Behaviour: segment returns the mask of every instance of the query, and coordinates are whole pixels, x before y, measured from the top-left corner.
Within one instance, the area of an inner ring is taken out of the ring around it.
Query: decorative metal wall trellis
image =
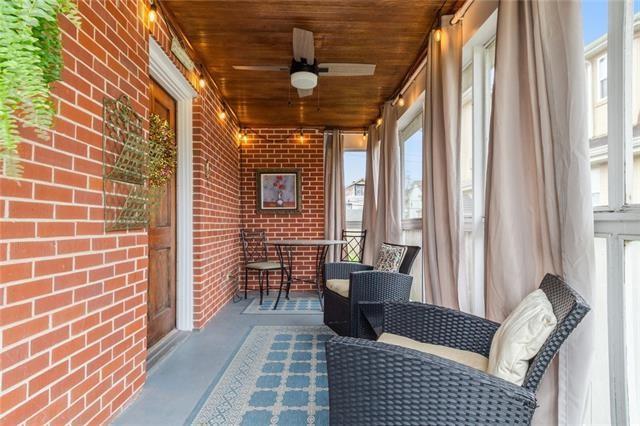
[[[143,132],[143,119],[131,106],[129,99],[125,94],[116,99],[104,98],[103,103],[103,185],[105,226],[107,231],[142,228],[148,224],[149,216],[149,190],[147,185],[148,145]]]

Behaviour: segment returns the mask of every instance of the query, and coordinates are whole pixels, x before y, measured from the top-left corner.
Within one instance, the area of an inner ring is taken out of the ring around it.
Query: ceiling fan
[[[322,63],[318,64],[315,56],[313,32],[297,28],[293,28],[293,58],[290,66],[274,66],[270,65],[262,66],[244,66],[246,65],[232,66],[236,70],[259,71],[285,71],[289,72],[292,86],[297,89],[298,94],[300,98],[312,95],[314,89],[318,83],[318,76],[370,76],[374,74],[376,65],[372,64],[344,63]]]

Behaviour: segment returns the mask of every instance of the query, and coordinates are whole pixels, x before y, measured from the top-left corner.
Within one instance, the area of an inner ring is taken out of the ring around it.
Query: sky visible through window
[[[405,141],[404,150],[404,162],[405,184],[416,181],[422,181],[422,132],[421,129],[412,135]]]
[[[364,151],[344,151],[344,183],[346,187],[353,182],[363,178],[365,178],[366,162],[366,156]]]
[[[584,0],[582,4],[584,43],[586,45],[594,41],[607,32],[607,28],[608,22],[606,18],[608,15],[608,2],[605,0]],[[633,4],[634,13],[640,13],[640,0],[635,0]]]

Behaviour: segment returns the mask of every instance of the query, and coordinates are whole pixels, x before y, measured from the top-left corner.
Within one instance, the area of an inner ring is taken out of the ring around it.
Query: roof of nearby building
[[[584,49],[585,58],[591,58],[596,55],[602,52],[606,48],[607,44],[608,33],[605,33],[600,37],[585,46]],[[633,28],[634,26],[634,33],[639,32],[640,30],[640,13],[636,13],[634,17]]]
[[[366,179],[362,178],[361,179],[354,181],[350,184],[346,187],[348,188],[357,185],[365,185],[365,180]]]

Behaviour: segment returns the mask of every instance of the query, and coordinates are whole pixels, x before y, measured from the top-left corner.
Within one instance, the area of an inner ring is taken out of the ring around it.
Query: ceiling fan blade
[[[297,28],[293,28],[293,55],[296,61],[300,61],[303,57],[308,64],[313,64],[315,56],[314,43],[314,37],[313,32]]]
[[[374,75],[376,66],[375,64],[340,63],[326,63],[322,64],[319,64],[319,71],[320,75],[331,76],[369,76]]]
[[[313,93],[313,89],[297,89],[298,94],[299,98],[303,98],[309,96],[311,96]]]
[[[259,65],[257,66],[239,66],[233,65],[233,69],[237,70],[256,71],[289,71],[289,67],[287,66],[264,65],[264,66]]]

